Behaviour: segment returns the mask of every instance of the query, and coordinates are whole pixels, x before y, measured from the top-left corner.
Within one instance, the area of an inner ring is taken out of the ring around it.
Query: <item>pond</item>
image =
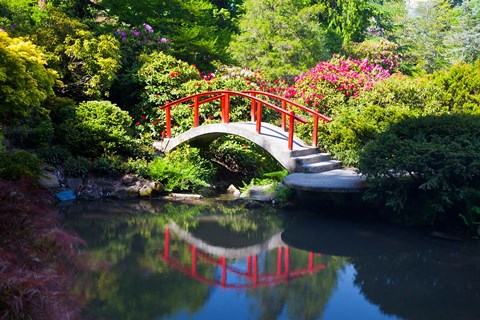
[[[293,210],[286,211],[265,206],[246,208],[244,204],[226,201],[211,201],[192,204],[157,201],[142,202],[77,203],[62,210],[66,227],[79,235],[87,244],[81,248],[83,268],[77,275],[74,290],[85,305],[82,318],[87,319],[420,319],[479,319],[480,313],[480,245],[475,242],[463,242],[435,238],[420,230],[376,223],[345,221],[320,212]]]

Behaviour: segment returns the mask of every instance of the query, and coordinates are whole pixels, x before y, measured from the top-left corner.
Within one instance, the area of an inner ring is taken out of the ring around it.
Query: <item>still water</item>
[[[78,203],[63,210],[66,227],[79,235],[87,243],[82,249],[83,272],[78,272],[74,291],[85,303],[83,319],[368,319],[480,319],[480,244],[435,238],[422,231],[380,224],[337,220],[320,212],[284,211],[267,207],[248,209],[237,203],[216,201],[191,204],[151,201],[137,202]]]

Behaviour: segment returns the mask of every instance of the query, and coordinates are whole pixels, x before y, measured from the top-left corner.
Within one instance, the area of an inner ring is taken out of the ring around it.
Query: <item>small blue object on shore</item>
[[[75,195],[74,194],[73,190],[67,189],[67,190],[60,192],[55,195],[60,201],[72,201],[76,199]]]

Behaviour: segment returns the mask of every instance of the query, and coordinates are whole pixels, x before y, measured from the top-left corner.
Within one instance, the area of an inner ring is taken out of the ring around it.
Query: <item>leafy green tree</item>
[[[449,62],[446,58],[446,51],[444,45],[444,41],[450,30],[454,21],[454,11],[447,0],[434,0],[432,1],[425,1],[419,2],[417,6],[410,15],[405,22],[405,26],[399,40],[400,45],[409,47],[411,64],[415,65],[418,71],[430,73],[434,71],[448,66]]]
[[[4,31],[0,31],[0,122],[6,123],[7,121],[16,120],[22,117],[26,117],[49,96],[53,94],[53,86],[57,75],[54,71],[46,67],[46,63],[40,49],[30,42],[20,38],[12,38]]]
[[[119,23],[131,26],[137,26],[146,23],[172,41],[170,45],[175,57],[196,65],[201,69],[213,69],[212,62],[217,61],[229,62],[228,55],[226,51],[232,33],[230,19],[230,11],[219,9],[208,0],[173,0],[169,1],[155,0],[103,0],[99,5],[107,11],[110,15],[118,18]]]
[[[480,56],[480,0],[465,0],[461,6],[456,8],[455,10],[459,15],[457,19],[459,24],[453,26],[450,34],[446,37],[445,42],[448,57],[451,62],[465,61],[471,63],[475,62]]]
[[[370,5],[370,0],[326,0],[318,2],[324,2],[328,7],[328,19],[329,27],[340,35],[344,43],[352,41],[358,42],[363,40],[364,36],[364,32],[370,23],[369,20],[373,15],[373,9]]]
[[[231,50],[234,57],[241,65],[254,69],[261,69],[269,76],[275,78],[286,78],[292,80],[293,76],[313,66],[318,60],[329,57],[326,43],[325,33],[318,21],[318,16],[324,13],[325,7],[319,4],[307,5],[301,0],[287,0],[263,1],[246,0],[243,6],[245,13],[239,20],[240,33],[235,37],[231,45]]]

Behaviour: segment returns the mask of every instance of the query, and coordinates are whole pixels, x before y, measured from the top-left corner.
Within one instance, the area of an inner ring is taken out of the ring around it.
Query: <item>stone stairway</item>
[[[332,160],[330,153],[319,153],[317,148],[307,148],[303,150],[298,150],[292,151],[291,157],[290,159],[292,168],[295,168],[294,172],[309,173],[318,173],[341,168],[342,166],[341,161]]]

